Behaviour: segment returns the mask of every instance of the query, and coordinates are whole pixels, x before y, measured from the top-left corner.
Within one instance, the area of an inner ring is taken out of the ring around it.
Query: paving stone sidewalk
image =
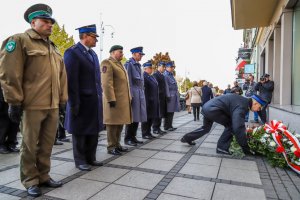
[[[104,167],[95,167],[89,172],[82,172],[75,168],[71,143],[65,143],[61,146],[54,146],[52,157],[51,177],[56,180],[64,181],[64,186],[58,189],[42,188],[43,196],[36,199],[59,199],[82,200],[88,199],[95,200],[139,200],[143,199],[174,200],[210,199],[239,200],[287,199],[300,200],[300,176],[288,169],[271,168],[262,157],[252,156],[239,159],[228,156],[216,154],[216,144],[223,130],[222,126],[215,124],[211,132],[197,141],[197,145],[192,147],[180,142],[180,138],[187,132],[201,126],[202,120],[193,122],[193,116],[181,111],[174,116],[174,127],[179,127],[176,131],[170,132],[153,140],[144,140],[144,144],[135,148],[131,148],[129,152],[121,156],[112,156],[106,153],[106,132],[101,132],[97,152],[97,160],[105,162]],[[25,188],[21,184],[19,178],[19,157],[16,153],[6,155],[0,155],[0,200],[33,199],[27,196]],[[141,137],[140,128],[137,136]]]

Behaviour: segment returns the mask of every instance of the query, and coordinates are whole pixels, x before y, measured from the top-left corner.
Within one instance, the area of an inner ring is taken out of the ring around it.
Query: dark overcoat
[[[166,115],[167,106],[167,102],[166,97],[167,97],[166,92],[166,83],[164,75],[158,71],[156,71],[153,75],[158,83],[159,91],[159,101],[160,117],[164,118]]]
[[[201,96],[202,101],[202,105],[203,105],[211,99],[214,98],[211,88],[210,88],[206,85],[202,87],[202,98]]]
[[[72,134],[79,135],[94,135],[99,133],[103,128],[103,112],[101,80],[100,69],[98,58],[96,54],[93,50],[90,50],[90,54],[87,50],[81,43],[77,43],[77,44],[67,49],[64,55],[64,59],[66,67],[68,82],[68,93],[69,97],[67,105],[65,123],[65,127],[68,132]],[[77,106],[79,107],[79,111],[78,116],[74,116],[70,111],[70,107],[75,107]]]
[[[131,95],[132,99],[131,103],[133,119],[133,122],[143,122],[147,121],[146,104],[144,90],[144,78],[142,73],[141,64],[137,62],[132,58],[130,58],[124,65],[127,71],[128,75],[129,82]]]
[[[180,105],[179,102],[179,95],[177,83],[174,77],[173,73],[171,73],[167,71],[165,71],[164,73],[166,84],[167,90],[167,96],[169,99],[169,101],[167,101],[167,112],[179,112]]]
[[[144,73],[144,79],[145,93],[147,112],[147,119],[156,119],[160,117],[159,102],[159,92],[158,83],[154,77],[145,72]]]

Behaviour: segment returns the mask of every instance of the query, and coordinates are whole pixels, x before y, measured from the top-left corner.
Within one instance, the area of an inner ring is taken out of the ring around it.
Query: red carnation
[[[300,158],[300,150],[296,150],[294,153],[296,157]]]
[[[283,153],[285,149],[283,148],[285,147],[279,146],[276,148],[276,152],[279,153]]]

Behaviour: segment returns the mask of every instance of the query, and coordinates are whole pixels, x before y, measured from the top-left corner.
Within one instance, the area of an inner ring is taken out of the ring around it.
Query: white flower
[[[271,141],[270,144],[271,147],[275,147],[276,145],[277,144],[273,141]]]
[[[265,143],[266,143],[266,139],[262,137],[260,140],[260,142]]]
[[[265,138],[269,138],[270,136],[270,134],[266,134],[266,133],[261,137]]]
[[[295,153],[294,152],[297,150],[294,145],[290,148],[291,152]]]
[[[256,133],[259,129],[259,127],[257,127],[253,129],[253,133]]]
[[[300,161],[296,161],[294,162],[295,164],[300,166]]]
[[[294,144],[290,141],[286,142],[290,145],[292,145]]]
[[[285,138],[281,141],[285,142],[288,141],[288,140],[289,139]]]
[[[300,134],[297,133],[296,132],[295,137],[300,138]]]

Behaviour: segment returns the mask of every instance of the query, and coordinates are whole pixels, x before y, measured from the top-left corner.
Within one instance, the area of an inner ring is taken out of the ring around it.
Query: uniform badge
[[[12,40],[8,42],[7,43],[5,47],[6,51],[10,53],[14,51],[16,47],[16,42]]]
[[[107,67],[105,66],[103,66],[102,71],[104,74],[107,70]]]

